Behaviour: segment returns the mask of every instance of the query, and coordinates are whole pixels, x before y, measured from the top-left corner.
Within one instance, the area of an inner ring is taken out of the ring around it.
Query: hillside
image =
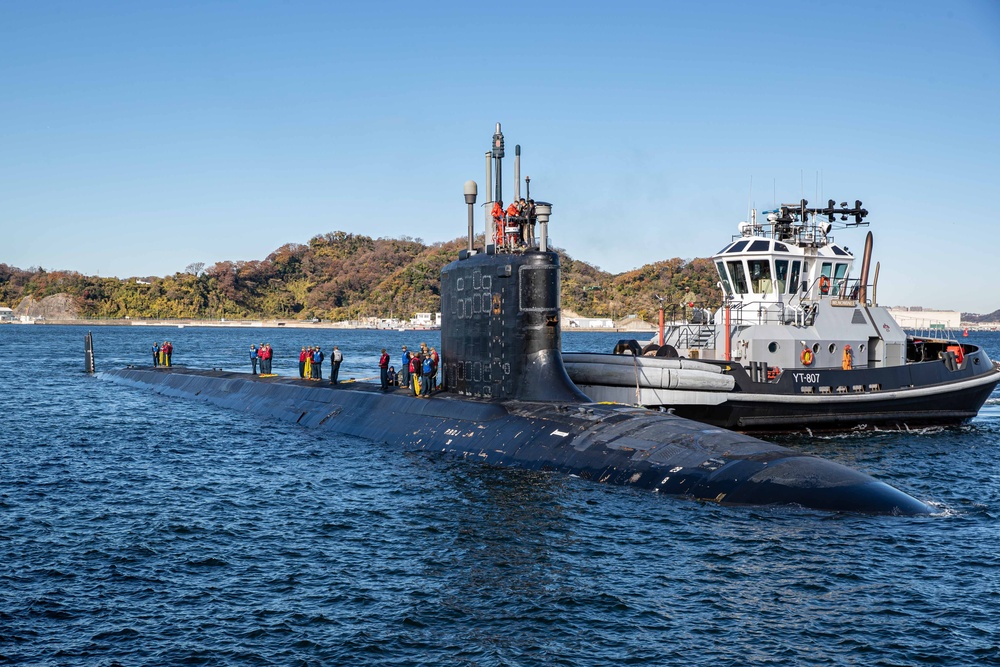
[[[971,323],[991,323],[1000,322],[1000,309],[988,314],[982,315],[971,313],[961,313],[961,321]]]
[[[104,278],[65,271],[23,270],[0,263],[0,306],[17,307],[27,296],[36,301],[57,294],[67,294],[82,317],[123,318],[203,318],[258,319],[267,318],[343,320],[366,316],[409,318],[415,313],[439,311],[441,268],[456,257],[467,241],[463,238],[427,245],[409,238],[379,239],[339,231],[316,236],[306,244],[286,244],[261,260],[218,262],[210,266],[192,264],[186,271],[163,277]],[[669,308],[684,301],[708,305],[719,302],[714,269],[708,259],[669,259],[614,276],[557,249],[563,266],[562,307],[590,317],[620,317],[631,313],[647,319],[654,317],[658,304],[655,294],[664,297]]]

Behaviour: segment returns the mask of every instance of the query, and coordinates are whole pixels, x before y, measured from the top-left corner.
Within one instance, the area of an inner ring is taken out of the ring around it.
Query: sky
[[[863,201],[875,237],[879,304],[990,313],[1000,307],[997,203],[1000,183],[1000,3],[995,0],[815,1],[505,2],[110,2],[0,2],[0,262],[26,269],[32,267],[120,277],[170,275],[198,262],[263,259],[278,247],[332,231],[437,242],[465,235],[464,181],[476,180],[484,201],[485,161],[495,123],[502,123],[509,157],[519,143],[533,198],[554,203],[549,238],[573,257],[617,273],[662,259],[708,257],[727,244],[752,205],[762,211],[778,201]],[[834,232],[839,243],[861,250],[866,229]],[[513,192],[513,159],[504,161],[505,194]]]

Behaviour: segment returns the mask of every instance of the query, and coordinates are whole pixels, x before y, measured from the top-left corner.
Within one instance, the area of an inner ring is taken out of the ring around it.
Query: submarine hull
[[[100,374],[113,382],[150,390],[168,396],[195,400],[321,430],[355,436],[400,447],[405,450],[427,452],[494,465],[566,473],[597,482],[634,487],[658,493],[732,505],[792,505],[821,510],[907,515],[928,514],[931,507],[865,474],[839,464],[668,414],[630,407],[573,402],[560,403],[512,400],[501,402],[443,394],[427,399],[414,398],[402,389],[383,394],[377,386],[364,384],[320,386],[294,378],[261,378],[247,374],[173,367],[164,369],[125,368]]]

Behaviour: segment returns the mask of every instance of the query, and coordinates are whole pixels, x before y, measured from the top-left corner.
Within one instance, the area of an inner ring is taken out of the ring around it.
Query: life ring
[[[830,285],[830,279],[825,276],[821,276],[819,280],[819,285],[820,293],[825,295],[829,293]]]
[[[801,353],[800,358],[801,361],[804,366],[811,366],[814,360],[814,355],[811,349],[807,348],[804,348]]]

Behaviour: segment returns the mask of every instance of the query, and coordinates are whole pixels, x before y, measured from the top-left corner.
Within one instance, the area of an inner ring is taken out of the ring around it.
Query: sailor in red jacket
[[[381,349],[381,355],[379,363],[381,379],[381,387],[383,392],[388,392],[388,370],[390,358],[385,348]]]
[[[421,372],[420,363],[420,355],[417,351],[410,354],[409,369],[412,381],[412,392],[414,396],[418,395],[419,381],[419,377]]]

